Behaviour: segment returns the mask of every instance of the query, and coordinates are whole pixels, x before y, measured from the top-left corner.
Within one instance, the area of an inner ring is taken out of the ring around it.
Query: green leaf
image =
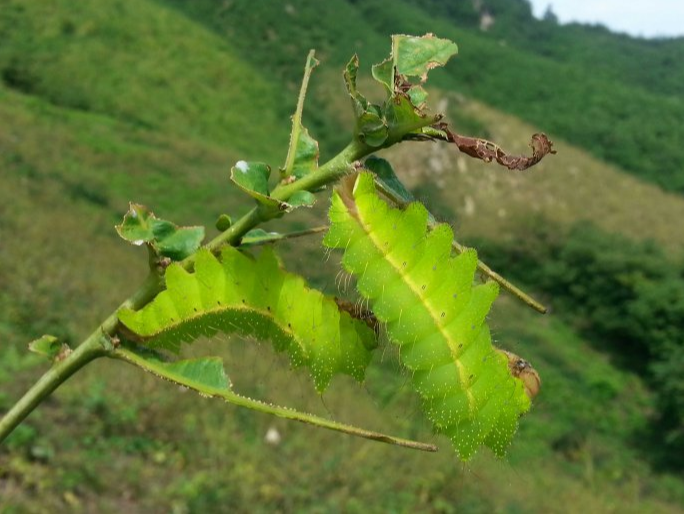
[[[240,246],[258,245],[264,242],[269,242],[281,235],[276,232],[268,232],[262,229],[258,228],[248,231],[243,237],[241,241]]]
[[[314,205],[316,201],[316,198],[311,192],[303,190],[294,192],[289,198],[288,202],[293,208],[300,207],[310,207]]]
[[[29,351],[47,358],[50,360],[54,360],[62,350],[64,346],[68,346],[60,342],[55,336],[49,335],[44,335],[39,338],[29,343],[28,347]]]
[[[416,108],[421,109],[425,106],[428,94],[426,90],[420,85],[416,85],[411,87],[407,92],[411,102]]]
[[[179,261],[184,259],[195,252],[199,247],[204,237],[204,227],[195,227],[179,228],[169,222],[165,222],[157,225],[155,229],[156,248],[159,254],[163,256],[168,257],[175,261]]]
[[[255,198],[264,197],[268,197],[270,193],[268,182],[271,172],[271,167],[264,163],[258,162],[254,162],[238,161],[235,166],[231,168],[231,180],[243,190]]]
[[[367,145],[374,147],[379,147],[387,140],[388,134],[388,128],[385,122],[377,114],[370,112],[364,112],[359,118],[357,122],[357,133],[360,140]]]
[[[358,119],[368,108],[368,102],[364,96],[357,90],[356,82],[359,65],[358,55],[354,54],[345,68],[344,75],[344,80],[353,105],[355,114]]]
[[[307,129],[300,124],[300,128],[298,137],[296,147],[293,165],[291,172],[296,178],[300,178],[314,171],[318,168],[318,160],[320,155],[318,142],[311,137]]]
[[[271,340],[276,351],[288,352],[294,367],[305,365],[309,367],[317,390],[321,391],[325,389],[334,373],[345,373],[361,381],[371,357],[370,351],[376,346],[376,334],[366,324],[341,311],[333,299],[307,287],[301,277],[283,271],[273,250],[266,246],[256,260],[231,247],[225,247],[222,252],[220,262],[208,249],[197,252],[194,273],[189,273],[179,265],[173,264],[166,269],[166,290],[157,295],[153,301],[138,311],[123,309],[118,312],[119,319],[129,332],[129,337],[151,347],[178,352],[183,342],[192,342],[201,336],[210,337],[218,331],[238,334],[249,339]]]
[[[184,259],[196,251],[204,238],[204,227],[180,227],[169,221],[157,218],[146,206],[130,203],[129,210],[124,217],[123,222],[115,227],[119,235],[125,240],[134,245],[148,244],[158,255],[177,261]]]
[[[391,56],[382,62],[372,66],[372,75],[374,79],[382,84],[390,95],[394,93],[394,72],[395,66]]]
[[[236,163],[231,169],[231,180],[241,189],[256,200],[259,204],[282,210],[287,210],[289,206],[285,203],[270,197],[270,191],[268,183],[272,169],[267,164],[259,162],[249,162],[242,160]]]
[[[222,232],[229,229],[232,225],[232,219],[229,215],[225,214],[221,214],[217,220],[215,225],[217,229],[218,230]]]
[[[419,76],[422,83],[426,80],[428,71],[436,67],[445,65],[449,58],[456,54],[458,49],[456,44],[446,39],[437,38],[430,33],[424,36],[392,35],[392,51],[388,58],[372,67],[372,76],[384,86],[390,97],[402,91],[397,86],[397,74],[404,77]],[[419,106],[425,102],[427,94],[424,90],[415,90],[409,94],[415,106]],[[400,84],[405,81],[399,80]]]
[[[428,71],[436,67],[444,66],[450,58],[458,53],[458,46],[449,40],[438,38],[431,34],[427,34],[424,36],[392,35],[393,58],[397,73],[408,76],[419,76],[422,81],[426,80]]]
[[[399,93],[387,102],[385,117],[390,135],[400,135],[404,137],[409,133],[413,132],[412,128],[423,126],[428,115],[418,110],[412,103],[408,96],[404,93]],[[432,116],[432,121],[436,122],[441,117],[437,116]],[[416,129],[417,133],[420,133],[420,129]]]
[[[396,197],[407,203],[411,202],[415,200],[414,196],[407,190],[396,174],[391,165],[387,160],[374,156],[370,156],[364,163],[364,167],[376,175],[376,180],[380,182],[381,186],[392,193]]]
[[[167,362],[157,353],[145,348],[127,344],[124,349],[124,354],[127,359],[148,371],[180,385],[194,389],[201,393],[211,394],[218,391],[226,391],[231,389],[231,384],[225,372],[222,359],[218,357],[205,357]]]

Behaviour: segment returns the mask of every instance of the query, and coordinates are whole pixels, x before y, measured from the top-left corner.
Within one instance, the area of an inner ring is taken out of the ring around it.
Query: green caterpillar
[[[364,321],[352,318],[349,313],[340,310],[333,299],[307,287],[302,278],[282,270],[274,253],[270,248],[264,248],[256,260],[231,247],[225,247],[219,261],[211,252],[202,249],[197,252],[194,273],[189,273],[176,263],[166,269],[166,289],[140,311],[121,309],[118,314],[128,336],[150,347],[178,352],[182,342],[191,342],[201,336],[213,336],[216,332],[233,333],[259,340],[271,340],[276,350],[288,352],[294,367],[309,366],[317,391],[324,391],[334,373],[345,373],[361,381],[371,357],[371,351],[377,345],[375,332]]]
[[[400,347],[400,360],[412,373],[413,385],[423,400],[424,410],[436,429],[450,437],[459,456],[467,461],[483,443],[499,455],[503,455],[517,428],[518,418],[531,407],[530,390],[525,381],[533,383],[537,372],[530,379],[529,364],[513,355],[509,370],[509,355],[493,347],[485,318],[498,292],[498,286],[493,282],[472,286],[478,257],[472,249],[452,258],[453,231],[444,223],[427,231],[428,212],[420,203],[412,203],[404,211],[390,207],[377,195],[372,173],[363,173],[346,178],[334,194],[329,214],[331,225],[323,243],[329,247],[344,249],[343,266],[358,278],[357,288],[363,297],[367,298],[376,317],[385,324],[389,339]]]

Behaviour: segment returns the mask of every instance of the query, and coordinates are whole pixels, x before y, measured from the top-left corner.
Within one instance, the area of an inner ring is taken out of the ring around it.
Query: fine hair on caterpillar
[[[293,367],[305,366],[309,368],[317,390],[324,391],[335,373],[347,374],[361,381],[376,344],[376,334],[366,320],[357,319],[338,307],[334,299],[307,287],[302,279],[284,271],[271,248],[265,247],[256,259],[232,247],[225,247],[219,260],[206,250],[198,251],[194,272],[190,273],[174,263],[166,271],[167,288],[141,310],[122,309],[119,313],[123,334],[151,348],[178,352],[183,341],[189,343],[202,335],[210,337],[219,332],[237,334],[244,338],[263,341],[271,340],[276,351],[289,353]]]
[[[399,347],[399,359],[409,371],[412,384],[422,400],[423,410],[438,431],[448,435],[461,459],[468,460],[483,443],[499,455],[503,455],[517,427],[519,417],[530,408],[531,400],[539,389],[538,375],[525,360],[494,348],[485,318],[499,289],[495,282],[473,285],[478,258],[472,249],[452,256],[453,231],[447,224],[439,224],[428,230],[428,212],[419,202],[409,203],[404,210],[391,207],[377,194],[372,173],[345,176],[333,197],[329,213],[330,228],[323,241],[327,246],[343,250],[342,266],[357,279],[356,288],[367,301],[376,318],[385,325],[388,339]]]

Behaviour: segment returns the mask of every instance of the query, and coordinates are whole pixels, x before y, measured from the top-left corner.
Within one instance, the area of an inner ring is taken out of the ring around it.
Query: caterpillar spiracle
[[[499,455],[504,454],[517,428],[519,417],[531,407],[531,392],[539,389],[538,375],[525,361],[493,347],[485,318],[498,292],[498,285],[493,282],[473,286],[477,257],[474,249],[452,257],[453,231],[444,223],[428,231],[428,212],[419,202],[412,203],[404,210],[392,208],[377,195],[372,173],[359,173],[345,178],[334,194],[329,212],[330,228],[323,241],[326,246],[345,250],[342,261],[346,270],[357,277],[357,289],[368,301],[377,319],[385,324],[389,340],[399,345],[400,361],[411,373],[413,385],[421,397],[424,411],[436,429],[450,438],[460,459],[468,460],[483,443]],[[519,360],[526,364],[508,364]]]

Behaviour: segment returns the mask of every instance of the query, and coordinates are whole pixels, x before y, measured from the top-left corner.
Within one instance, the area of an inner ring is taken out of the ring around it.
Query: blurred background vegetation
[[[684,149],[684,39],[646,40],[613,34],[601,26],[558,25],[552,15],[536,21],[525,0],[402,0],[249,2],[241,0],[94,0],[90,2],[0,0],[0,412],[7,410],[47,366],[26,352],[26,341],[49,332],[75,344],[136,287],[145,272],[146,256],[120,242],[113,229],[132,199],[177,222],[211,225],[220,213],[241,214],[249,203],[228,185],[228,169],[238,159],[263,160],[276,167],[284,161],[290,123],[306,52],[313,47],[322,63],[314,74],[304,120],[328,158],[346,143],[351,114],[341,80],[341,66],[357,51],[365,70],[388,54],[390,33],[435,33],[458,42],[461,55],[431,76],[433,106],[446,112],[459,132],[491,138],[510,151],[525,152],[529,135],[542,129],[555,140],[559,154],[522,175],[471,161],[448,146],[407,144],[385,154],[420,198],[495,268],[545,299],[553,313],[542,318],[503,294],[490,317],[497,344],[530,359],[543,378],[543,389],[532,413],[525,418],[507,460],[499,461],[484,453],[465,466],[457,462],[446,440],[432,434],[390,348],[378,356],[363,387],[339,378],[321,399],[305,374],[295,373],[266,346],[223,338],[195,345],[187,354],[219,353],[238,392],[371,428],[440,444],[439,454],[421,454],[306,427],[196,397],[117,363],[97,362],[61,388],[26,421],[0,449],[0,512],[29,512],[681,512],[684,501]],[[336,264],[312,241],[284,244],[281,252],[291,269],[306,274],[315,286],[336,293]],[[289,218],[292,229],[319,223],[324,207]],[[485,11],[495,20],[486,31],[480,28]],[[269,430],[281,440],[264,439]]]

